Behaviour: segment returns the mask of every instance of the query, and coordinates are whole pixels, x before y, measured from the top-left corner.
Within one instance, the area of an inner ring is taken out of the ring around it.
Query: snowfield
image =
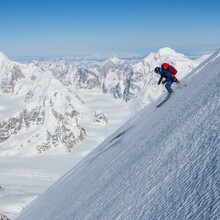
[[[162,107],[156,109],[156,105],[162,98],[153,102],[137,114],[101,144],[69,172],[27,207],[16,220],[46,220],[50,219],[57,220],[111,220],[133,220],[163,220],[178,219],[215,220],[220,218],[220,95],[219,91],[220,85],[220,51],[219,50],[182,80],[186,87],[174,87],[175,93]]]

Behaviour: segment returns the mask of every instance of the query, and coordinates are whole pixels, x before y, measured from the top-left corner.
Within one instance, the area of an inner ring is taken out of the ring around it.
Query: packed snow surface
[[[174,95],[160,108],[155,107],[160,100],[155,101],[132,118],[111,136],[107,139],[62,178],[26,208],[17,219],[22,220],[42,220],[47,219],[60,220],[113,219],[129,220],[158,219],[194,219],[215,220],[220,218],[220,99],[219,91],[220,85],[220,51],[218,51],[197,68],[189,75],[182,80],[187,87],[176,87]]]

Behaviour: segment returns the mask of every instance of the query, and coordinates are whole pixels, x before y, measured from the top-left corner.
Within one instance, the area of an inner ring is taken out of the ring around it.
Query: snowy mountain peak
[[[108,59],[105,61],[104,61],[102,66],[113,66],[120,65],[124,63],[124,61],[116,57],[111,57],[113,58]]]
[[[163,62],[171,62],[171,64],[174,59],[180,60],[185,59],[190,60],[182,54],[179,53],[172,49],[168,47],[166,47],[161,49],[156,52],[152,53],[144,59],[144,62],[151,63],[156,63],[161,64]]]
[[[9,61],[8,57],[6,55],[1,52],[0,53],[0,62],[7,61]]]
[[[116,57],[113,57],[109,60],[112,62],[116,64],[121,64],[123,61]]]
[[[174,50],[168,47],[163,47],[165,48],[161,48],[158,52],[161,54],[170,55],[176,55],[177,52]]]

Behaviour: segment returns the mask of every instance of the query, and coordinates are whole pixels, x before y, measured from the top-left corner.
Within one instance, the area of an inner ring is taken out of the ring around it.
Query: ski
[[[171,96],[171,94],[168,94],[166,98],[163,98],[165,99],[156,106],[156,107],[160,107],[161,106],[167,101],[168,101],[168,100]]]

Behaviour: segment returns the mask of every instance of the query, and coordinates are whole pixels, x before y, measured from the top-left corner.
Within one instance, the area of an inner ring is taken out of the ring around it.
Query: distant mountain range
[[[153,72],[154,68],[164,62],[168,62],[175,66],[178,70],[177,78],[181,79],[202,62],[206,57],[195,60],[191,60],[182,54],[176,52],[169,48],[162,48],[157,53],[152,53],[140,62],[126,61],[114,57],[103,62],[96,63],[93,67],[82,64],[68,62],[64,60],[56,61],[35,61],[25,64],[12,61],[7,58],[4,54],[0,53],[0,96],[1,100],[0,107],[0,155],[30,154],[58,151],[70,152],[74,146],[90,138],[87,134],[87,128],[88,124],[82,123],[85,117],[87,105],[82,95],[84,91],[89,92],[95,101],[97,93],[108,95],[107,101],[113,104],[108,107],[114,109],[114,104],[113,100],[117,99],[122,103],[126,103],[130,110],[131,115],[156,99],[165,91],[163,86],[157,86],[158,76]],[[108,116],[102,112],[94,112],[93,116],[88,116],[91,123],[101,124],[107,126],[109,122]],[[125,122],[120,120],[119,125]],[[103,128],[102,126],[99,131],[102,132]]]

